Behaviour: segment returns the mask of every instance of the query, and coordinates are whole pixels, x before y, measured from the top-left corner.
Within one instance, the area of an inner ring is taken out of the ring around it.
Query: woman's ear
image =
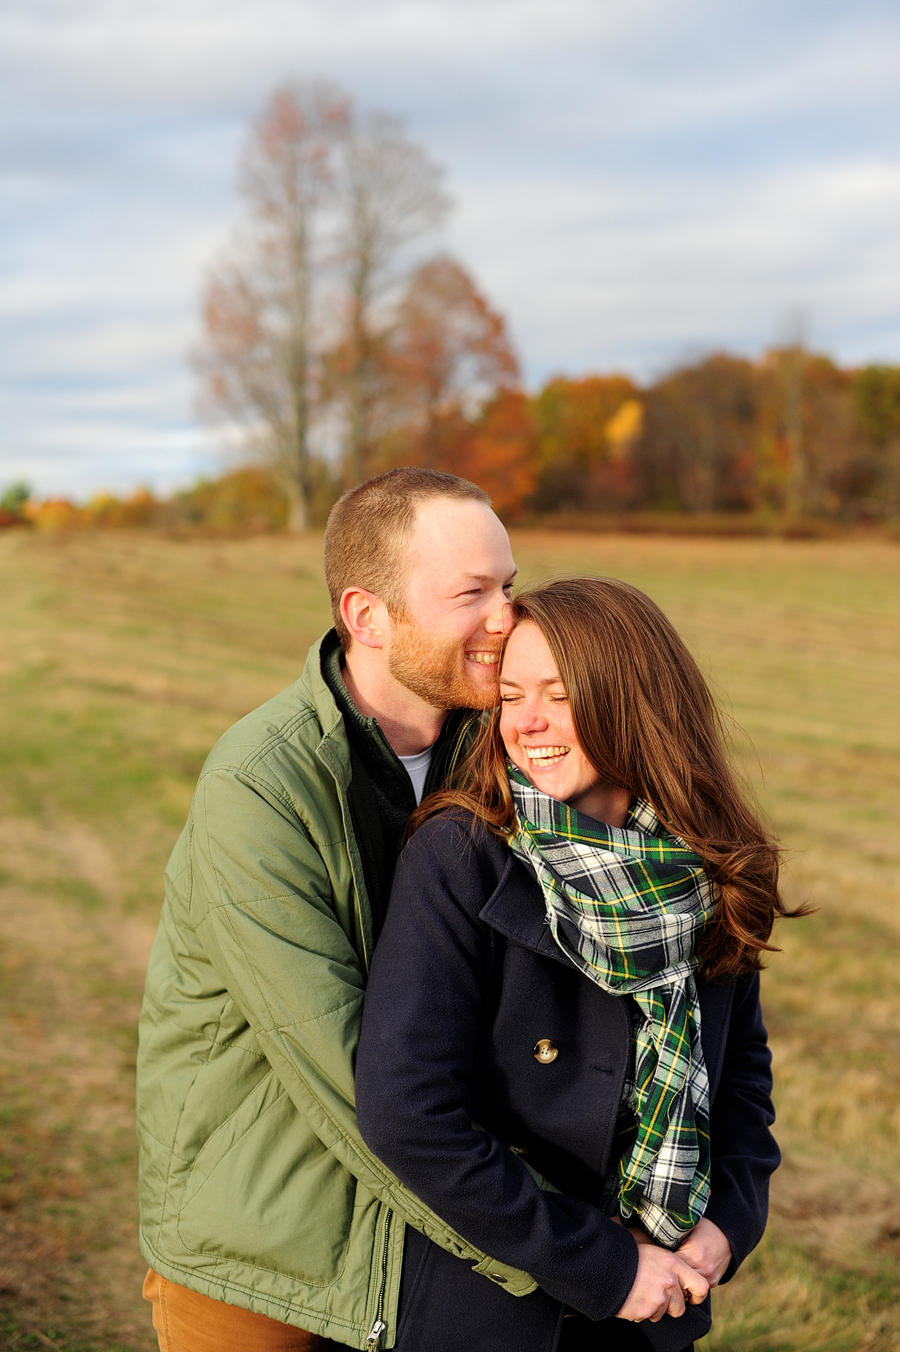
[[[371,592],[361,588],[350,587],[343,592],[340,602],[340,612],[344,623],[351,636],[352,640],[370,648],[382,648],[388,631],[388,621],[386,608],[381,600]]]

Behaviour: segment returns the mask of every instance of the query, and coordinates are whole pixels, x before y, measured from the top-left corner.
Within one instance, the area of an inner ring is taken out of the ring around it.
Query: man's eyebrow
[[[462,579],[471,580],[482,582],[491,582],[495,580],[493,575],[478,574],[465,572],[459,575]],[[516,566],[508,576],[510,580],[515,578],[519,570]]]

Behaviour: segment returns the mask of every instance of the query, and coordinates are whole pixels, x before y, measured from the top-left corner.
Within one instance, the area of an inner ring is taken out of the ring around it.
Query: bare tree
[[[207,411],[238,420],[250,445],[277,471],[291,501],[290,528],[302,529],[307,521],[312,479],[310,433],[317,407],[326,394],[344,415],[346,473],[356,481],[370,470],[385,389],[383,351],[391,320],[388,302],[413,263],[407,246],[439,222],[450,205],[440,186],[441,171],[423,149],[406,138],[398,121],[383,113],[355,119],[348,100],[328,85],[279,88],[251,132],[242,162],[241,189],[250,206],[250,224],[229,258],[211,271],[204,299],[204,343],[198,358]]]
[[[400,281],[409,244],[441,222],[451,204],[440,186],[442,171],[421,147],[405,138],[399,120],[380,112],[349,128],[342,145],[339,185],[341,215],[338,231],[338,256],[346,281],[343,335],[334,357],[347,424],[346,467],[351,481],[360,481],[371,470],[379,405],[384,392],[382,355],[389,322],[384,303]]]
[[[302,530],[307,524],[311,485],[310,430],[318,351],[316,303],[322,260],[324,216],[334,197],[335,147],[346,135],[350,117],[347,100],[327,86],[284,87],[276,91],[251,132],[242,163],[241,191],[250,204],[251,224],[231,259],[211,271],[204,300],[204,345],[197,359],[208,407],[243,422],[250,440],[276,470],[290,499],[290,529]]]

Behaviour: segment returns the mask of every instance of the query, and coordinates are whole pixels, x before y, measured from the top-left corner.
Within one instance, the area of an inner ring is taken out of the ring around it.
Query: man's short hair
[[[451,474],[424,468],[398,467],[374,477],[344,494],[330,512],[325,537],[325,572],[334,623],[345,652],[352,639],[340,615],[341,596],[348,587],[360,587],[380,597],[392,618],[405,615],[410,561],[405,549],[411,539],[419,503],[435,497],[478,501],[490,507],[491,498],[475,484]]]

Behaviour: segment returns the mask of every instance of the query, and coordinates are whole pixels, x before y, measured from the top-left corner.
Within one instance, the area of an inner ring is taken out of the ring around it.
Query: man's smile
[[[474,650],[465,652],[466,660],[479,664],[487,666],[494,666],[498,664],[500,658],[500,654],[499,650]]]

